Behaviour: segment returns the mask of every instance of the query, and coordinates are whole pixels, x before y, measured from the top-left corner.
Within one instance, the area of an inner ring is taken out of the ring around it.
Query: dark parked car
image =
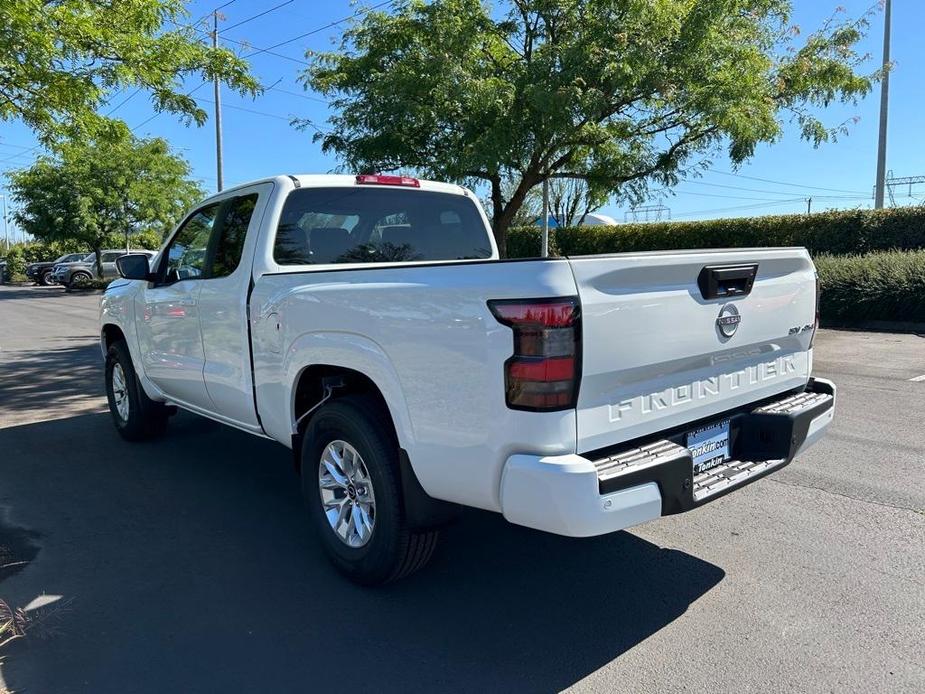
[[[0,258],[0,284],[6,283],[7,279],[7,262],[5,258]]]
[[[53,269],[56,264],[80,261],[88,255],[86,252],[66,254],[50,262],[38,262],[27,265],[25,272],[28,278],[37,284],[46,286],[53,283]]]
[[[101,250],[102,268],[102,277],[96,272],[96,259],[93,253],[76,262],[55,264],[51,281],[70,289],[74,288],[78,285],[94,278],[99,279],[114,279],[120,276],[116,264],[116,259],[128,253],[124,250]],[[157,255],[157,251],[137,250],[130,253],[147,255],[151,260]]]

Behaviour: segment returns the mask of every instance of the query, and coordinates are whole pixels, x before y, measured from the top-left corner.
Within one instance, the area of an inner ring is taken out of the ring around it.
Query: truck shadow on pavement
[[[183,692],[218,691],[552,691],[574,684],[675,620],[725,576],[720,568],[677,550],[660,548],[627,532],[585,540],[571,540],[512,526],[493,513],[470,512],[446,532],[434,563],[413,578],[373,591],[349,584],[330,568],[307,528],[289,453],[281,447],[182,413],[173,419],[166,439],[133,447],[115,436],[108,415],[89,415],[0,429],[0,504],[10,507],[11,520],[39,534],[40,553],[25,570],[0,584],[0,597],[20,607],[42,593],[72,601],[53,639],[21,639],[5,649],[1,675],[11,691]]]
[[[105,395],[101,375],[102,357],[97,343],[87,344],[86,338],[55,338],[66,346],[42,351],[13,351],[0,353],[0,404],[5,412],[14,413],[24,410],[46,409],[57,406],[62,407],[76,401],[84,401],[90,397]],[[0,422],[4,413],[0,411]]]

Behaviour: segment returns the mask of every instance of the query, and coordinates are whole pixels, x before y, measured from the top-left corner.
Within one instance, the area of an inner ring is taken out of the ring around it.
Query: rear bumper
[[[694,509],[782,468],[819,439],[834,416],[835,385],[823,379],[810,379],[805,391],[739,411],[716,415],[711,421],[730,419],[731,460],[695,476],[691,456],[684,444],[685,432],[702,424],[693,422],[683,431],[671,432],[585,456],[575,454],[562,456],[512,455],[506,462],[501,483],[502,514],[513,523],[567,536],[590,536],[608,533],[657,518]]]

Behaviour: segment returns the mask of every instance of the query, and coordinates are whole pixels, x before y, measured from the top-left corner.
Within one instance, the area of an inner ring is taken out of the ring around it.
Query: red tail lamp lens
[[[510,408],[538,411],[552,411],[572,408],[576,406],[579,380],[580,340],[580,310],[577,298],[559,298],[528,300],[501,300],[489,301],[489,308],[499,322],[513,329],[513,355],[505,363],[506,403]]]

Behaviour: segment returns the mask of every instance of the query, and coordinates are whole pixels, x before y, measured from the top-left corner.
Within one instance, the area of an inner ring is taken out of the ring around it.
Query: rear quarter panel
[[[566,260],[463,263],[261,275],[251,297],[257,401],[266,432],[285,443],[295,430],[294,391],[300,373],[311,364],[327,364],[360,370],[374,381],[385,396],[400,440],[424,489],[433,497],[500,511],[499,490],[502,466],[510,454],[523,451],[554,455],[576,451],[575,411],[537,413],[509,410],[504,401],[503,363],[513,352],[512,331],[496,321],[487,308],[488,299],[549,297],[575,295],[575,285]]]

